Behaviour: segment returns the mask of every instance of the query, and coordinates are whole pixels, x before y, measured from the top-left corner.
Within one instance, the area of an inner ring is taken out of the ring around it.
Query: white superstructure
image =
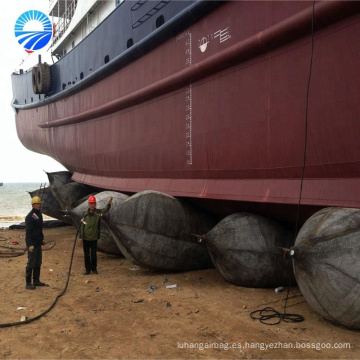
[[[54,34],[51,49],[51,53],[59,59],[72,49],[95,29],[123,0],[49,0],[49,14],[52,20],[54,28]]]

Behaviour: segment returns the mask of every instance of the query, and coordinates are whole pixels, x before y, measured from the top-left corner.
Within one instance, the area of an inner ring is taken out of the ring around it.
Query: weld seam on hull
[[[80,183],[90,184],[94,186],[103,186],[105,183],[107,188],[118,191],[137,192],[145,190],[153,190],[162,192],[174,196],[241,201],[248,202],[285,204],[294,205],[298,204],[299,199],[298,195],[300,179],[259,179],[255,180],[237,179],[226,180],[192,179],[187,179],[183,183],[183,179],[164,179],[142,178],[143,179],[122,178],[117,181],[108,182],[106,177],[82,174],[75,171],[71,179]],[[353,181],[357,182],[357,179],[304,179],[304,188],[317,189],[308,194],[305,192],[301,202],[302,205],[360,207],[360,191],[351,199],[332,199],[330,202],[325,199],[332,198],[326,193],[335,191],[340,187],[353,186]],[[219,187],[223,189],[229,189],[229,184],[233,188],[235,182],[238,193],[234,192],[225,194],[218,191]],[[139,186],[134,186],[134,179],[136,183],[140,180]],[[273,188],[272,193],[267,192],[268,188]],[[290,189],[284,194],[284,188]],[[284,186],[286,182],[289,186]]]

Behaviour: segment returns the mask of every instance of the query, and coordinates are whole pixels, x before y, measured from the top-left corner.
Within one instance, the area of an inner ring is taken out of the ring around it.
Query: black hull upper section
[[[91,33],[71,51],[50,67],[51,77],[51,88],[48,94],[34,94],[32,83],[32,75],[31,71],[21,74],[12,74],[13,95],[12,106],[16,109],[30,109],[63,99],[84,89],[141,57],[168,39],[174,36],[222,4],[222,1],[184,1],[170,0],[164,2],[163,6],[158,9],[154,7],[157,2],[150,1],[136,7],[132,1],[125,1],[112,12],[106,20],[102,22],[96,30]]]

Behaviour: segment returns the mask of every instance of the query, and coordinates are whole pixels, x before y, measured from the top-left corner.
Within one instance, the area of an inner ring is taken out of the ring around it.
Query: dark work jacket
[[[41,246],[42,243],[44,239],[44,236],[42,231],[43,223],[43,218],[41,212],[33,208],[28,214],[25,219],[26,229],[26,245],[29,246]]]

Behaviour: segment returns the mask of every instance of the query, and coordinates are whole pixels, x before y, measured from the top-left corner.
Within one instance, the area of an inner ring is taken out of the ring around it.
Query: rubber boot
[[[36,288],[34,285],[33,286],[31,282],[32,274],[33,270],[31,269],[26,269],[26,289],[33,290],[37,289]]]
[[[36,286],[46,286],[48,285],[40,281],[40,267],[35,267],[33,270],[33,284]]]

